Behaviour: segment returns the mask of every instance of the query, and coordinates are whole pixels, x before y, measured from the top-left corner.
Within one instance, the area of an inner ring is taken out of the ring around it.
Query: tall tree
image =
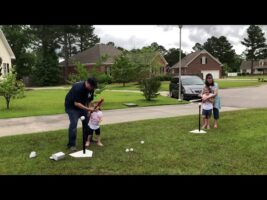
[[[180,50],[175,48],[170,48],[165,56],[164,56],[170,67],[172,66],[179,61]],[[181,54],[181,58],[184,58],[186,55],[182,50]]]
[[[196,43],[194,47],[191,48],[195,51],[203,50],[203,45],[199,44],[201,43]]]
[[[60,71],[61,73],[58,63],[58,56],[56,53],[56,49],[60,48],[59,43],[59,39],[61,35],[61,31],[59,27],[55,25],[31,25],[32,29],[32,33],[33,33],[36,41],[35,46],[37,54],[37,62],[33,72],[33,80],[36,84],[44,86],[47,85],[56,85],[59,81],[60,75]]]
[[[168,52],[165,48],[164,46],[157,44],[159,43],[154,42],[152,43],[151,43],[150,47],[154,48],[155,50],[160,52],[162,55],[163,56],[167,54]]]
[[[203,48],[213,55],[214,57],[218,58],[221,63],[225,64],[226,63],[230,68],[230,66],[234,61],[235,55],[236,55],[235,51],[230,43],[225,36],[221,36],[218,38],[213,36],[207,40],[203,45]]]
[[[94,30],[95,28],[91,25],[80,25],[78,26],[77,37],[77,44],[79,48],[80,53],[81,52],[95,45],[95,44],[100,42],[100,38],[96,35],[94,34]]]
[[[114,47],[115,47],[115,43],[110,41],[106,44]]]
[[[30,27],[26,25],[3,25],[1,28],[3,31],[14,53],[16,57],[16,59],[11,61],[14,67],[15,65],[15,69],[17,73],[17,78],[20,79],[24,76],[28,76],[31,72],[33,66],[35,62],[35,57],[34,53],[29,50],[31,47],[33,39],[32,35],[30,33]]]
[[[262,59],[267,57],[267,51],[266,39],[262,30],[259,26],[254,25],[250,25],[248,29],[247,30],[247,35],[249,36],[242,41],[241,42],[242,44],[247,47],[245,52],[246,58],[247,60],[251,60],[251,74],[254,74],[254,69],[253,64],[255,60]]]
[[[136,66],[126,55],[122,54],[114,60],[116,61],[112,67],[112,76],[115,81],[119,83],[123,83],[123,85],[124,87],[126,82],[127,83],[134,80],[136,71],[137,71]]]

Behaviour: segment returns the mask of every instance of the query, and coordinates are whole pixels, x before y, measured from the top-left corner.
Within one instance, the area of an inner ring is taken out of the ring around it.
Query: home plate
[[[207,132],[203,130],[196,129],[192,131],[189,132],[197,134],[202,134],[207,133]]]
[[[86,150],[84,155],[83,150],[82,150],[74,153],[68,154],[71,156],[77,158],[92,157],[93,151],[87,150]]]

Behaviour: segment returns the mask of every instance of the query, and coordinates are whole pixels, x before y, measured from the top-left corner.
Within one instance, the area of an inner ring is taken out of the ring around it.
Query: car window
[[[191,77],[189,78],[182,78],[182,84],[185,85],[203,85],[204,84],[202,80],[200,78],[196,77]]]

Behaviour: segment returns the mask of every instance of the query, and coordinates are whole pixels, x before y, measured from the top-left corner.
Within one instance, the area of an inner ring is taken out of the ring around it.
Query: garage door
[[[204,80],[206,76],[208,73],[211,73],[214,79],[219,79],[220,77],[220,71],[218,70],[202,70],[201,72],[203,75]]]

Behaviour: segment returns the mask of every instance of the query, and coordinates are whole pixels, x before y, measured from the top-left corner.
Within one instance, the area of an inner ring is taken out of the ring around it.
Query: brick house
[[[189,54],[181,60],[181,74],[184,75],[191,75],[195,74],[196,75],[200,75],[205,78],[206,74],[210,73],[213,75],[214,79],[218,79],[222,77],[222,63],[208,52],[205,50],[200,50],[202,51],[197,51]],[[179,66],[180,62],[178,62],[170,68],[170,73],[173,75],[178,75],[179,73]]]
[[[253,64],[254,74],[267,74],[267,59],[261,59],[263,60],[258,60],[253,62]],[[240,66],[240,72],[243,73],[247,73],[251,74],[251,61],[244,61],[246,60],[242,61],[241,65]]]
[[[81,62],[80,63],[85,65],[88,71],[92,70],[92,69],[101,58],[103,56],[108,56],[107,61],[106,59],[98,69],[99,71],[108,74],[112,73],[111,72],[111,67],[114,63],[115,58],[120,55],[122,51],[110,45],[100,44],[95,45],[95,46],[77,54],[69,58],[69,63],[67,67],[65,61],[60,62],[59,65],[63,67],[63,72],[65,80],[66,80],[68,76],[72,73],[76,73],[74,69],[77,62]]]
[[[67,77],[72,73],[75,73],[75,64],[78,62],[85,65],[88,71],[92,70],[92,69],[102,56],[108,56],[108,59],[101,64],[103,65],[99,67],[98,70],[103,73],[111,75],[112,66],[115,62],[115,58],[121,54],[122,54],[122,51],[113,46],[104,44],[98,44],[93,47],[88,49],[73,56],[69,58],[69,63],[67,67],[65,61],[60,62],[59,65],[63,68],[64,80],[66,81]],[[145,58],[151,60],[152,63],[155,62],[160,65],[159,70],[159,74],[166,74],[166,69],[167,62],[161,54],[157,53],[149,55],[147,54],[143,55]]]

